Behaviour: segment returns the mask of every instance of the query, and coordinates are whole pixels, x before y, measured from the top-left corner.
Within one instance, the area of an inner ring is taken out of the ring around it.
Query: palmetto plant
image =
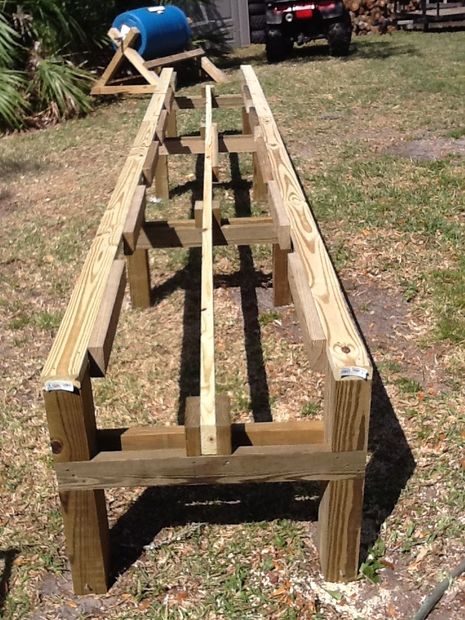
[[[105,34],[115,15],[125,10],[148,4],[170,4],[164,0],[0,0],[0,131],[20,128],[24,126],[54,121],[88,112],[92,106],[88,96],[90,75],[83,67],[85,62],[89,62],[95,66],[101,54],[100,48],[105,44]],[[201,3],[208,4],[211,0],[173,0],[172,3],[186,10]]]
[[[16,129],[28,124],[46,121],[54,121],[87,112],[91,107],[89,96],[89,74],[80,67],[84,52],[92,46],[93,31],[86,33],[76,15],[83,11],[82,3],[72,0],[22,0],[21,4],[10,0],[0,0],[0,129]],[[102,7],[115,3],[103,1],[98,4]]]

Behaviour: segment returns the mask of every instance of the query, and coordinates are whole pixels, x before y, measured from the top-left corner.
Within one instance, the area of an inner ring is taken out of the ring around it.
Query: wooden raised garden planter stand
[[[324,481],[319,511],[319,543],[322,572],[327,581],[347,581],[357,575],[372,373],[369,357],[349,311],[337,277],[269,107],[252,67],[242,66],[244,84],[241,95],[216,96],[209,85],[199,97],[177,97],[173,69],[163,70],[83,267],[43,371],[44,395],[75,592],[105,593],[109,585],[108,527],[104,489],[117,487],[315,480]],[[266,242],[273,245],[274,302],[277,306],[294,302],[312,367],[325,373],[324,420],[230,424],[228,400],[215,394],[215,358],[213,288],[213,246],[218,245],[247,245]],[[200,395],[187,399],[185,426],[161,427],[135,427],[124,430],[98,430],[95,418],[91,379],[105,374],[125,290],[126,268],[119,255],[124,251],[132,303],[139,308],[150,306],[149,248],[202,247]],[[145,221],[145,190],[154,180],[158,196],[168,198],[167,158],[185,153],[205,154],[203,200],[195,205],[195,219],[178,221]],[[270,216],[223,219],[213,199],[212,183],[218,163],[218,153],[254,153],[254,199],[268,201]],[[202,107],[205,111],[205,126],[198,137],[176,137],[176,110]],[[212,118],[215,107],[243,109],[243,131],[235,135],[220,134]]]

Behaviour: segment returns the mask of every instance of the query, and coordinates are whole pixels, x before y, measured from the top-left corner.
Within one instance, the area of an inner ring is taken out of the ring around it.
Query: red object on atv
[[[312,18],[313,14],[314,5],[310,5],[310,7],[308,8],[297,9],[295,10],[295,14],[297,19],[308,19]]]

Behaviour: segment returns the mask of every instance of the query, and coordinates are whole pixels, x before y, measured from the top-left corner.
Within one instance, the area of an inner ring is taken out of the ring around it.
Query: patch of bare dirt
[[[432,161],[442,159],[450,155],[454,155],[465,156],[465,137],[458,139],[453,139],[441,137],[433,137],[403,142],[399,143],[387,149],[387,152],[394,155],[417,160]]]
[[[419,330],[419,320],[415,315],[415,306],[407,302],[401,294],[389,289],[383,288],[370,279],[357,277],[357,280],[344,279],[344,286],[362,333],[372,353],[387,353],[401,364],[407,377],[419,382],[424,389],[439,392],[447,390],[445,371],[442,363],[447,350],[447,344],[436,343],[424,349],[415,341]]]
[[[94,618],[106,618],[109,609],[117,604],[117,599],[113,596],[102,596],[90,595],[78,596],[74,595],[70,573],[69,572],[62,576],[56,575],[52,573],[46,574],[40,587],[39,598],[46,604],[41,604],[39,608],[30,616],[30,620],[48,620],[52,618],[60,618],[60,620],[77,620],[83,617]]]

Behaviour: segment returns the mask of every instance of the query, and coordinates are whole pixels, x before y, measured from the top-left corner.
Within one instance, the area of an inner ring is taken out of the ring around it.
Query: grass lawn
[[[0,138],[0,502],[0,616],[9,619],[101,618],[118,619],[378,619],[411,617],[425,596],[463,556],[464,509],[465,237],[465,32],[436,34],[408,33],[355,39],[352,54],[345,60],[329,58],[324,44],[299,50],[286,62],[268,67],[261,46],[241,50],[227,62],[231,81],[217,92],[239,92],[239,63],[254,64],[376,365],[363,531],[363,562],[358,582],[332,585],[320,579],[315,541],[318,487],[308,484],[211,488],[118,490],[107,493],[118,579],[106,597],[74,597],[71,588],[39,376],[77,276],[147,103],[128,99],[100,106],[91,116],[46,130]],[[218,389],[231,395],[234,420],[308,418],[320,415],[322,378],[309,369],[292,308],[272,308],[270,248],[261,247],[215,250]],[[132,310],[126,297],[107,380],[94,382],[99,425],[106,427],[151,423],[174,424],[187,396],[198,390],[198,252],[178,250],[151,254],[155,305],[145,313]],[[221,158],[222,182],[215,191],[226,212],[237,203],[257,215],[262,205],[246,203],[252,170],[250,156],[228,158]],[[194,160],[181,157],[170,167],[172,198],[169,204],[150,204],[148,217],[189,216],[196,175]],[[463,618],[464,579],[456,581],[430,617],[437,620]],[[221,131],[240,128],[240,114],[216,110]],[[199,126],[200,113],[180,114],[179,129],[185,134]],[[181,90],[198,93],[199,86]]]

